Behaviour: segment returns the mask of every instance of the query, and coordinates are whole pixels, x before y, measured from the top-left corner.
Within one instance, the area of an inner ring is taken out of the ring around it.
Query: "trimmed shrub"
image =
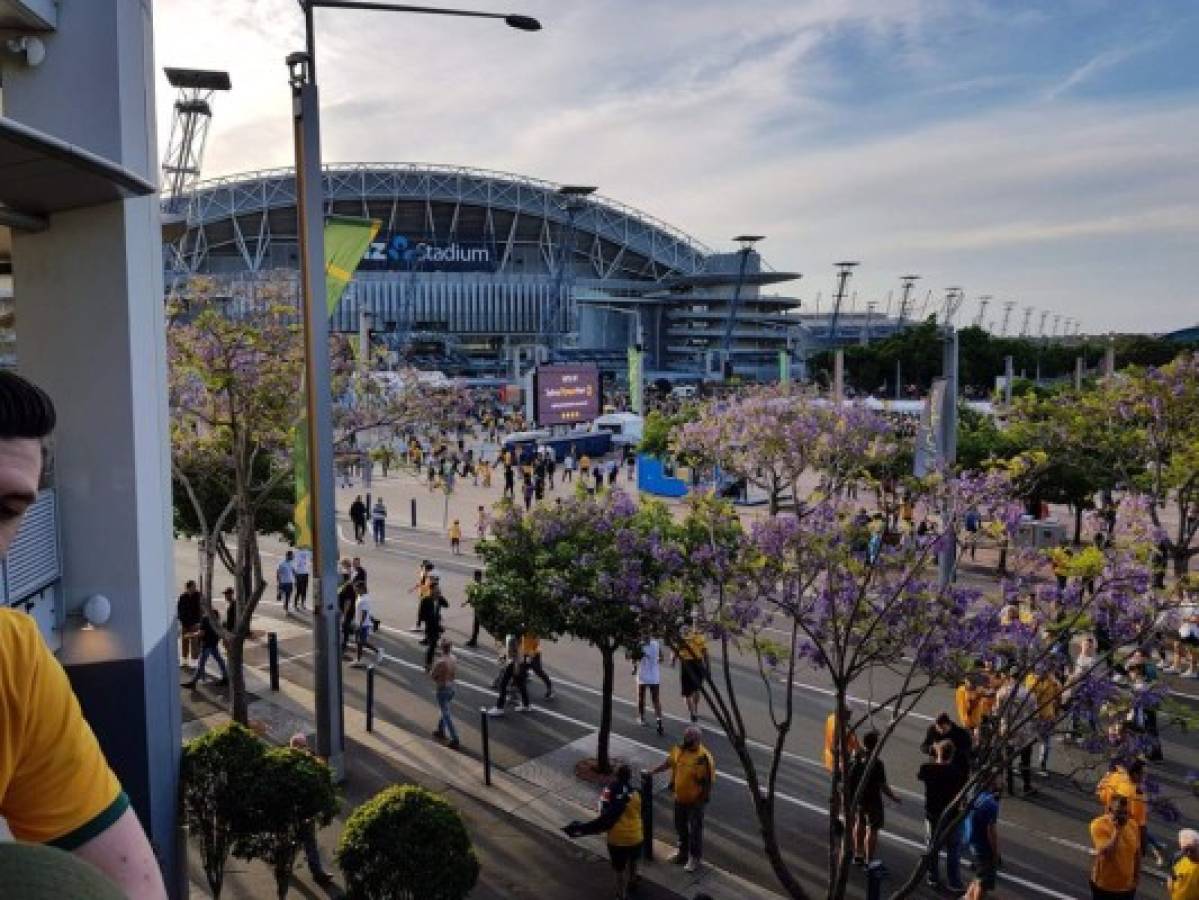
[[[479,864],[463,821],[452,805],[442,797],[419,787],[406,785],[387,788],[354,811],[348,820],[339,842],[336,858],[345,878],[348,898],[356,900],[464,900],[478,881]]]

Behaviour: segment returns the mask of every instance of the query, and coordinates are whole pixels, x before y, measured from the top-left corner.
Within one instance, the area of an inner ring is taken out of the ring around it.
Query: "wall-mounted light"
[[[94,630],[107,624],[111,618],[112,606],[111,602],[106,596],[99,594],[94,594],[85,601],[79,611],[68,616],[84,620],[80,630]]]

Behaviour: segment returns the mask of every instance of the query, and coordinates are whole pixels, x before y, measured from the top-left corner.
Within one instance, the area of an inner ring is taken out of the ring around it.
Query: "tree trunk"
[[[1081,535],[1083,516],[1083,508],[1081,504],[1077,504],[1074,508],[1075,516],[1075,524],[1073,542],[1075,546],[1081,545]]]
[[[1176,577],[1181,578],[1187,575],[1189,570],[1189,561],[1192,554],[1188,548],[1182,547],[1176,547],[1173,555],[1174,569]]]
[[[597,771],[607,775],[611,770],[609,747],[612,721],[612,702],[614,687],[614,663],[615,647],[601,646],[603,669],[601,701],[601,716],[597,742]]]
[[[248,727],[249,722],[243,663],[244,659],[244,648],[245,636],[234,633],[227,644],[230,694],[230,714],[233,721]]]

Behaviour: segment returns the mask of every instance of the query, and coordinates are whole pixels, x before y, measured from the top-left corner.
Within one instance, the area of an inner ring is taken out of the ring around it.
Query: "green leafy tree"
[[[227,858],[237,844],[248,837],[250,824],[246,818],[244,800],[254,789],[255,774],[265,751],[265,745],[256,735],[237,723],[230,723],[184,744],[181,767],[181,783],[183,819],[191,835],[199,840],[201,859],[207,882],[214,897],[220,898]]]
[[[475,886],[479,872],[479,864],[465,826],[458,812],[443,798],[417,786],[393,786],[383,791],[354,811],[347,822],[337,849],[337,863],[344,873],[349,900],[464,900]]]
[[[650,598],[656,582],[681,568],[682,556],[667,544],[674,523],[664,505],[653,503],[638,505],[620,491],[603,491],[594,497],[581,491],[558,506],[539,506],[526,516],[507,503],[493,521],[493,538],[477,545],[487,565],[482,583],[471,588],[470,598],[483,626],[496,635],[530,630],[547,638],[564,634],[586,642],[600,651],[603,672],[596,763],[599,773],[611,772],[610,741],[616,655],[638,648],[643,633],[634,598]]]
[[[172,438],[172,472],[179,491],[176,505],[188,510],[175,520],[198,539],[204,562],[203,609],[229,652],[230,714],[237,723],[249,722],[243,667],[244,649],[255,610],[267,586],[258,540],[267,526],[282,527],[290,511],[280,492],[291,485],[290,430],[300,414],[302,355],[295,308],[285,283],[265,285],[257,296],[257,304],[232,317],[217,298],[215,282],[199,279],[189,288],[187,307],[173,307],[167,332]],[[214,560],[219,559],[234,580],[236,614],[229,630],[212,608]]]
[[[272,867],[279,899],[286,896],[297,853],[309,830],[316,825],[328,825],[337,810],[337,796],[329,767],[309,752],[290,748],[275,748],[266,751],[256,763],[249,790],[242,796],[244,832],[234,844],[233,853],[242,859],[260,859]]]

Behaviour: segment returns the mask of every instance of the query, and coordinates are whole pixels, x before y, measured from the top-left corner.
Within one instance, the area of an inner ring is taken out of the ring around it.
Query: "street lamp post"
[[[320,112],[316,73],[314,13],[317,8],[397,12],[501,20],[517,30],[536,31],[541,27],[537,19],[520,15],[348,0],[298,0],[305,23],[305,52],[289,54],[287,61],[292,89],[296,186],[305,350],[305,382],[308,423],[308,475],[312,523],[315,613],[315,674],[317,753],[327,759],[337,779],[344,777],[344,736],[336,597],[338,552],[333,479],[332,420],[324,255],[324,197],[320,144]]]

